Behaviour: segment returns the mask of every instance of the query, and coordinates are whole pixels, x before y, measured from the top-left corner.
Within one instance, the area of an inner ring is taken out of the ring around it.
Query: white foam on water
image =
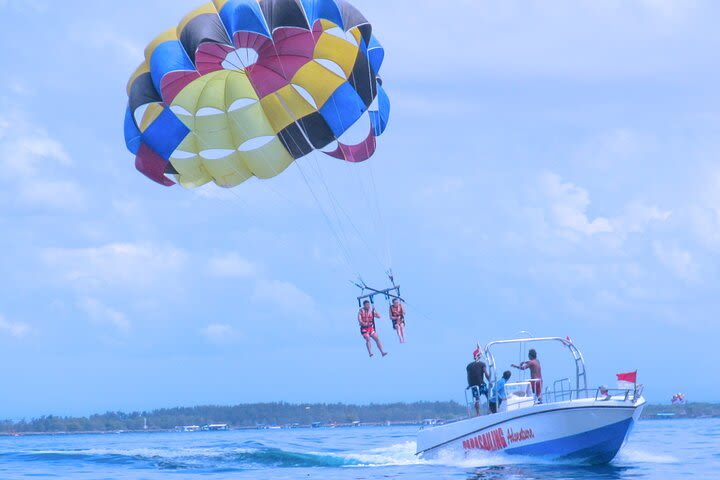
[[[665,455],[652,453],[635,448],[629,448],[625,447],[618,455],[615,461],[622,463],[630,463],[634,464],[639,463],[667,464],[680,462],[680,460],[670,455]]]
[[[416,442],[408,441],[386,447],[370,449],[360,453],[353,453],[331,454],[353,463],[348,467],[380,467],[418,465],[430,465],[461,468],[466,469],[471,468],[534,463],[545,463],[535,458],[529,459],[517,456],[509,456],[488,452],[473,451],[466,454],[448,450],[439,452],[435,457],[428,459],[416,455]]]
[[[172,460],[192,458],[220,458],[230,454],[252,454],[259,450],[252,448],[239,448],[228,450],[208,448],[179,448],[168,449],[146,448],[123,449],[103,448],[93,448],[91,449],[65,450],[38,450],[18,452],[22,454],[43,455],[66,455],[70,456],[75,455],[98,456],[119,456],[152,459],[161,459]]]
[[[415,455],[416,444],[413,440],[385,447],[369,449],[361,453],[353,453],[331,454],[330,456],[339,457],[355,463],[350,466],[366,467],[412,465],[427,463],[423,461]]]

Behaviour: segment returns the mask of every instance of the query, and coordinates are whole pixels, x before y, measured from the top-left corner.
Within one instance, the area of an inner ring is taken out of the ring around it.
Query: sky
[[[590,386],[614,383],[615,373],[636,370],[649,401],[666,403],[678,391],[692,401],[720,401],[720,384],[706,381],[715,374],[720,304],[720,93],[718,4],[709,0],[505,1],[457,0],[451,3],[415,0],[354,0],[387,50],[381,76],[392,103],[391,122],[370,162],[352,166],[318,153],[303,159],[272,181],[251,181],[234,189],[161,187],[138,173],[122,139],[127,79],[142,59],[144,46],[199,4],[199,0],[101,2],[0,0],[0,42],[5,45],[0,83],[0,418],[13,418],[265,401],[358,403],[464,399],[465,369],[475,345],[528,333],[538,336],[570,336],[585,355]],[[356,322],[358,289],[349,282],[359,275],[372,287],[386,287],[385,269],[391,268],[407,302],[407,344],[400,345],[390,326],[384,300],[378,299],[380,337],[390,355],[369,359]],[[540,359],[562,358],[543,344],[537,347]],[[546,381],[562,376],[547,365]]]

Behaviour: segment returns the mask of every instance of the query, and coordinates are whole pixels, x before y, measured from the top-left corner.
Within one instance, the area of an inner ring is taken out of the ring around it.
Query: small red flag
[[[617,381],[622,381],[632,383],[637,383],[637,370],[633,372],[623,373],[621,373],[617,374]]]

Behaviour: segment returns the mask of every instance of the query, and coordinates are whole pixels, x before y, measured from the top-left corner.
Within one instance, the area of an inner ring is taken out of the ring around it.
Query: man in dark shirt
[[[474,361],[468,364],[466,368],[468,386],[472,391],[473,397],[475,401],[474,407],[475,405],[476,416],[480,416],[480,394],[488,396],[488,390],[485,381],[490,379],[486,364],[481,361],[481,353],[479,345],[473,353]]]

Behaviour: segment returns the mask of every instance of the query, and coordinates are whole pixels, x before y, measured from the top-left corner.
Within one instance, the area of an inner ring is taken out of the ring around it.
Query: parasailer
[[[376,344],[383,357],[388,353],[384,351],[376,330],[375,321],[376,318],[380,318],[380,314],[376,310],[369,300],[365,300],[358,313],[358,321],[360,325],[361,334],[365,340],[369,356],[373,356],[370,339],[372,338]]]
[[[390,317],[393,323],[393,328],[404,328],[405,311],[401,302],[404,302],[400,292],[400,285],[396,285],[392,271],[387,271],[387,275],[393,286],[382,290],[369,287],[362,279],[358,279],[360,283],[352,282],[356,286],[361,289],[361,293],[357,298],[358,304],[361,308],[359,316],[366,312],[366,316],[369,308],[372,306],[373,317],[373,332],[375,329],[374,319],[381,316],[376,312],[374,305],[374,298],[377,296],[385,297],[389,304],[389,309]],[[398,333],[401,343],[404,343],[404,329],[402,335]],[[368,350],[370,354],[370,343],[368,338],[366,338]]]
[[[389,314],[392,321],[393,329],[395,329],[397,333],[400,343],[405,343],[404,331],[405,325],[405,310],[403,305],[398,298],[393,298],[391,305],[389,309]]]
[[[680,393],[677,393],[672,397],[671,402],[673,405],[678,404],[685,404],[686,402],[684,394]]]

